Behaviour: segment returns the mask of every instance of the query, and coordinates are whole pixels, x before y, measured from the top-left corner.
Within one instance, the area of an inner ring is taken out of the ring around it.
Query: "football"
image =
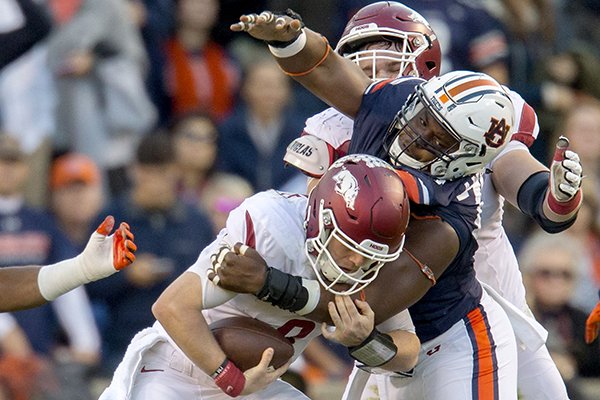
[[[260,361],[262,354],[266,348],[273,347],[274,353],[271,364],[273,367],[278,368],[286,363],[293,355],[294,349],[290,341],[278,331],[266,323],[250,317],[239,316],[227,318],[216,321],[208,326],[228,358],[232,361],[243,371],[256,366]]]

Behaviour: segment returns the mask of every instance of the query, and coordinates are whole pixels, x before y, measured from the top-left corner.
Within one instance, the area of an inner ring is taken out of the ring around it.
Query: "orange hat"
[[[59,157],[54,162],[51,170],[50,179],[50,185],[52,189],[57,189],[75,183],[92,184],[100,182],[101,178],[100,171],[94,162],[88,157],[82,154],[70,153]]]

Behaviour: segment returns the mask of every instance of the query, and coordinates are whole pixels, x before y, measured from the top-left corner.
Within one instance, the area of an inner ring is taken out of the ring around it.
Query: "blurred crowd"
[[[95,399],[106,377],[110,377],[134,334],[152,323],[151,305],[160,293],[192,263],[223,226],[229,212],[254,192],[270,188],[304,193],[306,178],[282,162],[287,144],[302,132],[305,119],[327,107],[280,71],[264,44],[228,30],[242,13],[293,8],[311,28],[336,43],[350,15],[372,0],[39,0],[52,27],[49,34],[0,71],[0,266],[52,263],[73,256],[84,247],[91,231],[108,212],[131,225],[139,249],[132,269],[66,294],[52,304],[32,310],[0,315],[0,399]],[[443,71],[466,69],[484,71],[519,92],[538,113],[540,132],[531,152],[547,166],[558,135],[567,135],[584,168],[584,202],[575,226],[557,236],[542,233],[521,214],[507,208],[505,225],[520,260],[534,314],[549,332],[548,346],[575,399],[586,399],[580,378],[600,378],[600,345],[586,346],[583,339],[585,317],[598,300],[600,282],[600,102],[600,2],[593,0],[407,0],[402,3],[420,12],[431,24],[443,48]],[[344,383],[351,366],[347,353],[321,340],[314,343],[286,377],[318,399],[318,390]],[[9,14],[0,8],[0,30],[10,22]]]

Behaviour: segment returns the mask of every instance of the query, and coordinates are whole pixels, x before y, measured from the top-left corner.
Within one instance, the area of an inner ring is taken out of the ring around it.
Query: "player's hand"
[[[325,338],[339,343],[347,347],[352,347],[361,344],[370,334],[374,328],[374,313],[368,303],[357,299],[353,300],[350,296],[345,296],[335,295],[335,302],[329,302],[328,309],[333,323],[335,327],[335,331],[329,331],[326,323],[322,324],[321,329],[322,333]]]
[[[274,352],[272,348],[267,348],[263,353],[260,361],[258,365],[245,371],[244,374],[246,381],[242,395],[247,395],[263,389],[275,381],[286,372],[291,362],[291,360],[277,369],[270,367]]]
[[[239,293],[245,293],[256,294],[263,288],[266,278],[267,264],[258,252],[248,246],[238,242],[234,245],[233,249],[225,245],[219,249],[219,251],[211,256],[212,266],[208,273],[208,278],[215,284],[225,289]]]
[[[111,235],[115,222],[113,216],[107,216],[97,229],[91,236],[84,250],[78,257],[81,263],[85,275],[91,282],[108,276],[130,265],[135,259],[135,252],[137,248],[134,242],[134,236],[131,232],[128,223],[122,222],[117,230]]]
[[[592,311],[588,317],[586,321],[585,339],[586,343],[591,344],[597,337],[599,333],[600,329],[600,301]]]
[[[567,202],[573,199],[577,194],[580,188],[582,179],[582,168],[578,154],[568,149],[569,143],[566,137],[561,136],[557,144],[550,170],[550,188],[552,196],[559,202]]]
[[[244,31],[258,39],[269,41],[287,42],[293,40],[298,37],[303,25],[301,20],[297,18],[293,18],[287,15],[276,14],[270,11],[264,11],[259,14],[246,14],[241,16],[238,23],[233,24],[229,27],[232,31],[239,32]]]

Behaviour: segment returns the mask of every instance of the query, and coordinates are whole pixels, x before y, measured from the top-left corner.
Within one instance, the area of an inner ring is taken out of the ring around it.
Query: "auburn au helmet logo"
[[[510,125],[507,124],[505,119],[503,118],[499,120],[493,117],[492,117],[490,122],[490,126],[488,130],[484,135],[486,143],[489,147],[496,148],[501,146],[504,144],[507,135],[510,130]]]

